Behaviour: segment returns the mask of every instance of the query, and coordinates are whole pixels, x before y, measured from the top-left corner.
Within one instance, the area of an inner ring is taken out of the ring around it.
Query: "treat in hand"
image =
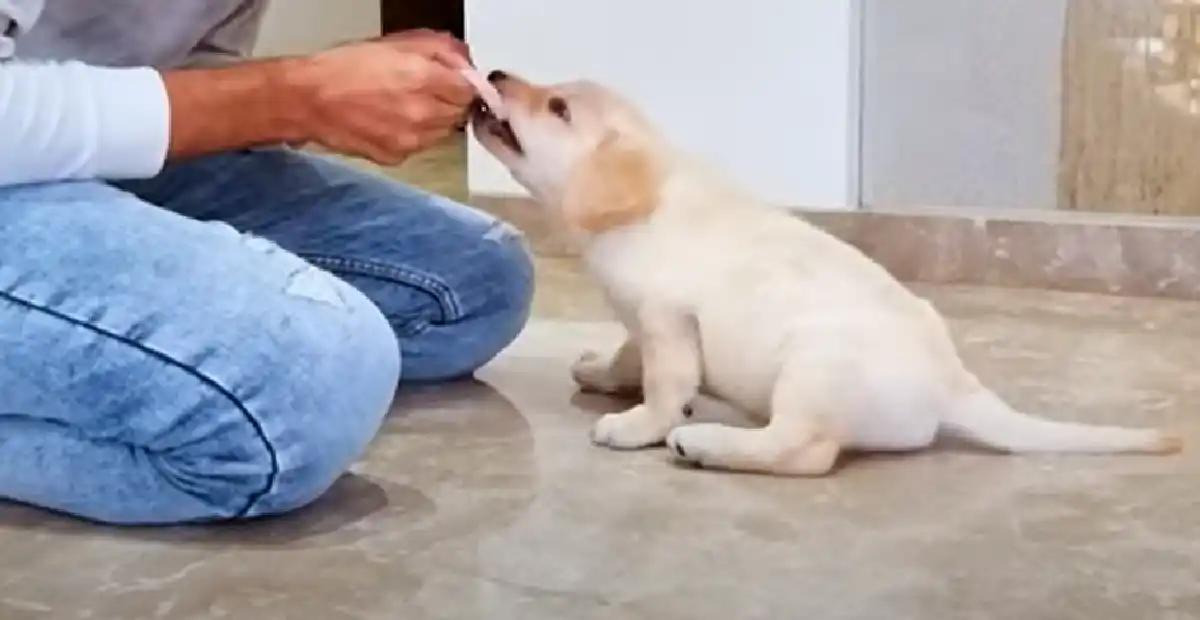
[[[493,116],[499,120],[507,120],[507,115],[502,98],[496,88],[477,70],[473,68],[466,68],[461,71],[462,75],[469,81]]]

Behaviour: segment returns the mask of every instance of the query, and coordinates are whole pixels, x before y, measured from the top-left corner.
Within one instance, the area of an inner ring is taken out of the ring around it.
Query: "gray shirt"
[[[213,56],[234,56],[247,53],[253,44],[267,0],[0,0],[0,21],[6,13],[16,22],[22,34],[15,41],[15,56],[22,59],[77,60],[100,66],[148,66],[167,68],[204,61]]]
[[[268,0],[0,0],[0,192],[5,185],[72,180],[144,178],[157,174],[164,163],[169,143],[170,105],[159,69],[230,62],[247,53],[253,44]]]

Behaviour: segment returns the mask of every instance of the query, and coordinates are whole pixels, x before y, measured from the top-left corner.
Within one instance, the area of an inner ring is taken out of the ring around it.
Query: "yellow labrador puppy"
[[[844,450],[903,451],[927,448],[941,429],[1006,452],[1177,452],[1182,440],[1156,430],[1084,425],[1047,420],[1013,410],[965,367],[938,311],[855,248],[786,212],[768,205],[672,147],[635,107],[610,90],[588,81],[543,86],[497,71],[487,77],[500,92],[508,118],[501,120],[480,105],[472,119],[477,138],[543,206],[556,213],[583,249],[583,257],[628,331],[627,341],[609,358],[587,353],[573,368],[574,377],[585,389],[613,392],[641,389],[643,403],[597,420],[592,433],[594,443],[625,450],[666,443],[679,459],[707,467],[788,475],[824,475]],[[761,427],[746,429],[714,424],[685,424],[692,400],[701,389],[764,422]]]

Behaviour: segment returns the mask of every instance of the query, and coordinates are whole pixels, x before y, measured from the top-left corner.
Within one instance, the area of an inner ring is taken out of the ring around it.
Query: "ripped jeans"
[[[320,496],[362,453],[381,425],[402,376],[405,381],[434,381],[469,375],[513,340],[527,320],[532,294],[532,266],[523,241],[509,226],[473,209],[325,159],[281,148],[242,151],[171,165],[155,179],[119,185],[85,182],[0,188],[0,498],[112,524],[170,524],[278,514],[303,506]]]

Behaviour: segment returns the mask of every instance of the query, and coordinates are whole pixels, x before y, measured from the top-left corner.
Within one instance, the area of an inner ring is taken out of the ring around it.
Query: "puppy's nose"
[[[487,81],[494,84],[505,80],[509,77],[507,73],[503,71],[499,70],[492,70],[486,77]]]

